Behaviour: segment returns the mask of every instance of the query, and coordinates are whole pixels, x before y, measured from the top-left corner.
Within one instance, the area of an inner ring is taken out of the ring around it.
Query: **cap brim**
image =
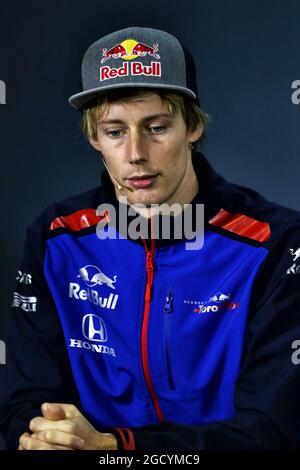
[[[173,85],[156,84],[136,83],[128,83],[124,84],[119,84],[103,86],[85,91],[72,95],[68,100],[70,105],[76,109],[80,109],[91,101],[98,96],[107,92],[116,89],[125,88],[143,88],[164,89],[172,91],[178,91],[191,97],[196,99],[196,94],[191,90],[187,88]]]

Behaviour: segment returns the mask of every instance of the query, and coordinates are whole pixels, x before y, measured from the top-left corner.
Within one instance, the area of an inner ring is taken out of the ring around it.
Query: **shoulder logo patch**
[[[95,225],[104,218],[108,218],[108,214],[105,210],[100,216],[96,215],[96,209],[90,208],[79,210],[74,212],[69,215],[65,216],[60,216],[56,218],[52,221],[50,226],[50,230],[54,230],[60,228],[66,228],[72,231],[78,231],[89,227]]]
[[[270,238],[271,234],[270,226],[268,222],[263,222],[250,217],[243,214],[236,213],[232,214],[228,212],[222,208],[209,222],[211,225],[216,226],[237,234],[241,236],[262,242],[266,241]]]

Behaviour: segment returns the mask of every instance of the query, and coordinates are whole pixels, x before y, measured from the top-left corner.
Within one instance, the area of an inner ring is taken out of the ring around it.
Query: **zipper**
[[[174,295],[172,290],[171,289],[168,293],[165,298],[165,301],[163,309],[164,313],[173,313],[173,301]]]
[[[147,339],[148,325],[150,306],[151,301],[152,297],[152,290],[154,275],[154,259],[155,239],[151,237],[151,250],[148,249],[147,245],[146,240],[142,237],[146,253],[146,267],[147,279],[145,291],[144,302],[144,309],[142,327],[141,347],[142,351],[142,362],[145,378],[148,388],[150,394],[152,399],[154,408],[158,419],[161,423],[164,419],[163,414],[161,409],[156,395],[154,389],[150,373],[148,357],[148,350]]]
[[[169,290],[168,294],[166,295],[164,304],[163,308],[164,316],[164,326],[165,348],[166,362],[167,376],[169,381],[169,385],[171,390],[175,390],[175,385],[172,370],[170,351],[170,323],[172,319],[172,315],[174,310],[174,294],[172,290]]]

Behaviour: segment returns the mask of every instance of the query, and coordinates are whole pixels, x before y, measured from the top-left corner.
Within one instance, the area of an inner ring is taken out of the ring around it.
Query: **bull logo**
[[[294,256],[293,261],[295,262],[299,257],[300,259],[300,247],[295,251],[294,249],[290,249],[291,255]]]
[[[294,250],[295,249],[290,249],[290,252],[293,257],[293,262],[292,266],[289,267],[287,271],[287,274],[299,274],[300,272],[300,267],[299,263],[297,266],[296,261],[299,257],[300,259],[300,246],[298,249]]]
[[[124,60],[131,60],[137,57],[144,57],[148,55],[157,59],[160,59],[160,55],[158,53],[158,49],[159,47],[157,43],[151,46],[133,39],[126,39],[121,43],[115,44],[111,49],[103,48],[102,51],[102,56],[101,63],[104,63],[111,58],[116,59],[122,58]]]
[[[209,299],[209,302],[214,302],[219,303],[224,301],[225,300],[230,300],[230,295],[223,294],[219,292],[213,296]]]
[[[77,277],[81,278],[88,287],[93,287],[97,285],[100,285],[105,284],[112,289],[116,289],[114,285],[118,276],[116,274],[112,279],[105,275],[97,266],[92,265],[88,265],[84,267],[79,269],[79,273]]]
[[[102,52],[102,56],[101,63],[103,63],[107,61],[111,57],[115,59],[120,58],[127,55],[126,49],[120,44],[118,44],[111,48],[112,49],[107,50],[107,48],[103,48]]]

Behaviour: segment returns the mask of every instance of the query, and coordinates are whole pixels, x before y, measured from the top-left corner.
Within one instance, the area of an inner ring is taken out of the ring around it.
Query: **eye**
[[[113,138],[117,138],[121,136],[122,130],[111,130],[106,132],[108,136]]]
[[[166,128],[166,126],[153,126],[149,127],[149,128],[151,132],[151,133],[156,134],[161,134],[165,132]]]

